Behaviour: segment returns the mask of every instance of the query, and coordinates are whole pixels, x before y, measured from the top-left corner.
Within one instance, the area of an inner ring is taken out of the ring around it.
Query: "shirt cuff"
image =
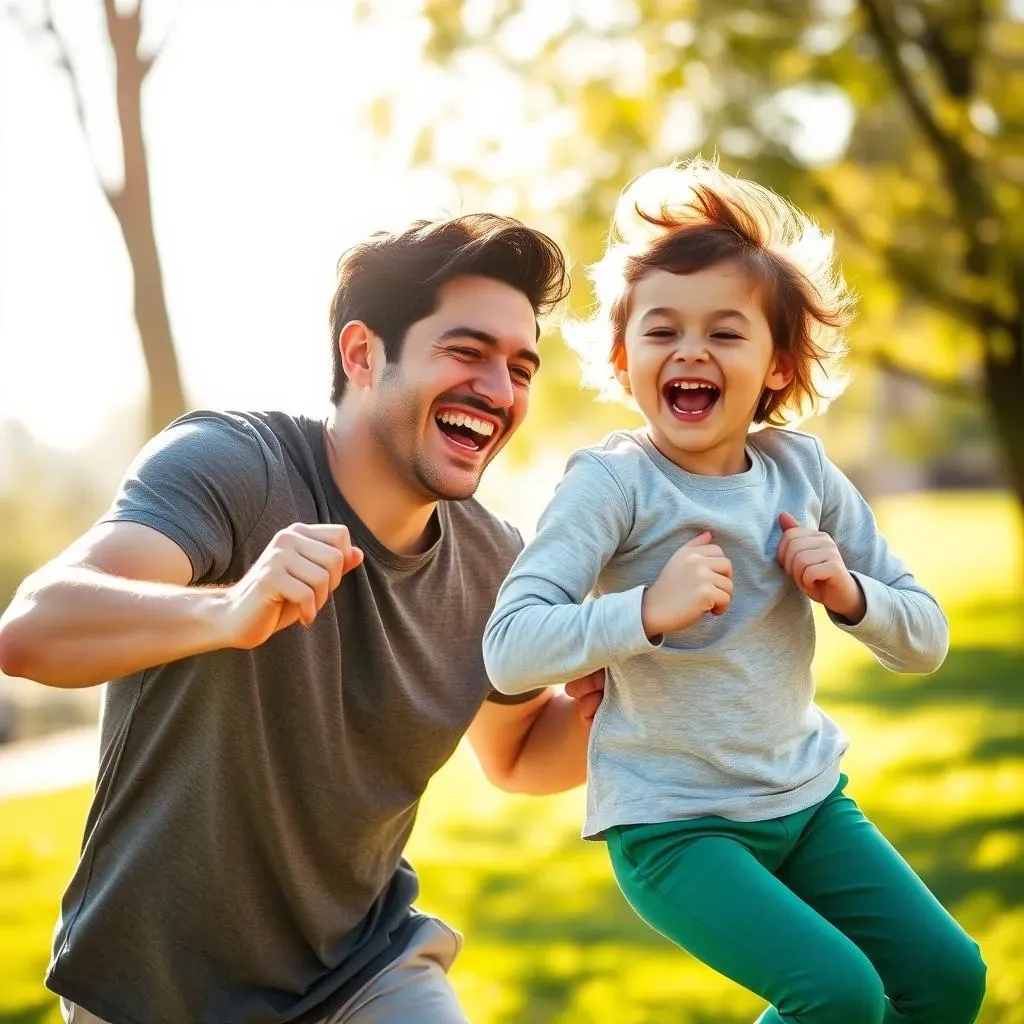
[[[609,663],[620,661],[657,649],[660,645],[649,640],[643,628],[641,608],[643,595],[647,587],[638,586],[627,591],[603,595],[595,600],[599,610],[599,628],[607,648]]]
[[[895,612],[895,604],[889,587],[873,578],[851,571],[864,595],[866,606],[865,614],[858,623],[852,624],[830,611],[827,615],[840,629],[869,645],[878,645],[885,639],[891,629]]]

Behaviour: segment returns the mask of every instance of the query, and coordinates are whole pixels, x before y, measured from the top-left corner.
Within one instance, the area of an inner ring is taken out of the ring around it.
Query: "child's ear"
[[[780,349],[775,349],[769,371],[765,381],[765,387],[774,391],[782,390],[792,381],[795,374],[795,360],[791,352]]]
[[[620,344],[616,348],[611,360],[614,377],[619,384],[627,394],[631,394],[631,389],[628,371],[628,365],[625,350],[625,346]]]

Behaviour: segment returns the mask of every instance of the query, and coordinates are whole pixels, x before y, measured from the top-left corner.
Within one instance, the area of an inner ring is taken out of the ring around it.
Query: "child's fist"
[[[684,629],[707,613],[722,614],[728,608],[733,590],[731,563],[719,546],[712,543],[712,533],[704,531],[679,548],[665,566],[655,583],[644,592],[641,609],[643,627],[648,637],[653,638],[665,633]]]
[[[778,520],[783,532],[777,554],[778,563],[807,597],[822,604],[830,611],[853,623],[859,622],[866,612],[866,602],[860,586],[847,568],[835,542],[827,533],[800,526],[796,518],[787,512],[782,512]]]

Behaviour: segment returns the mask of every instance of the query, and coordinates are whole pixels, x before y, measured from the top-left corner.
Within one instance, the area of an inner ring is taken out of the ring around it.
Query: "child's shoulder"
[[[824,452],[821,440],[812,434],[787,428],[766,427],[748,435],[748,443],[764,457],[776,463],[798,463],[819,470]]]
[[[600,463],[614,475],[633,475],[638,467],[646,460],[643,437],[640,432],[620,429],[612,432],[600,441],[577,450],[570,459],[570,463],[581,462],[591,465]]]

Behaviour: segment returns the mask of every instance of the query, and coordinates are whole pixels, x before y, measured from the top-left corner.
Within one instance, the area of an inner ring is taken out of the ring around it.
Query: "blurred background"
[[[1024,1022],[1024,55],[1024,2],[1020,0],[395,0],[368,1],[8,0],[0,6],[0,608],[24,578],[101,514],[127,463],[146,437],[191,406],[324,411],[330,382],[327,312],[337,256],[369,231],[411,219],[486,209],[517,215],[563,242],[574,264],[574,312],[591,302],[583,268],[599,256],[614,198],[633,175],[675,157],[718,154],[725,169],[773,186],[836,231],[846,275],[862,298],[852,338],[854,385],[825,417],[807,423],[873,504],[885,533],[949,612],[954,646],[943,670],[927,679],[886,675],[856,643],[821,622],[817,669],[821,702],[853,736],[848,770],[856,797],[982,946],[991,974],[984,1024]],[[756,1017],[760,1003],[667,944],[634,917],[615,888],[602,848],[578,841],[582,793],[544,800],[506,797],[490,788],[462,749],[428,791],[411,851],[423,877],[423,904],[468,934],[453,980],[477,1024],[574,1024],[578,1022],[736,1024]],[[60,1019],[41,982],[59,897],[76,858],[95,762],[98,691],[66,692],[0,679],[0,1022],[38,1024]],[[529,533],[571,450],[635,418],[586,394],[554,322],[543,340],[545,363],[527,425],[486,478],[483,498]]]

